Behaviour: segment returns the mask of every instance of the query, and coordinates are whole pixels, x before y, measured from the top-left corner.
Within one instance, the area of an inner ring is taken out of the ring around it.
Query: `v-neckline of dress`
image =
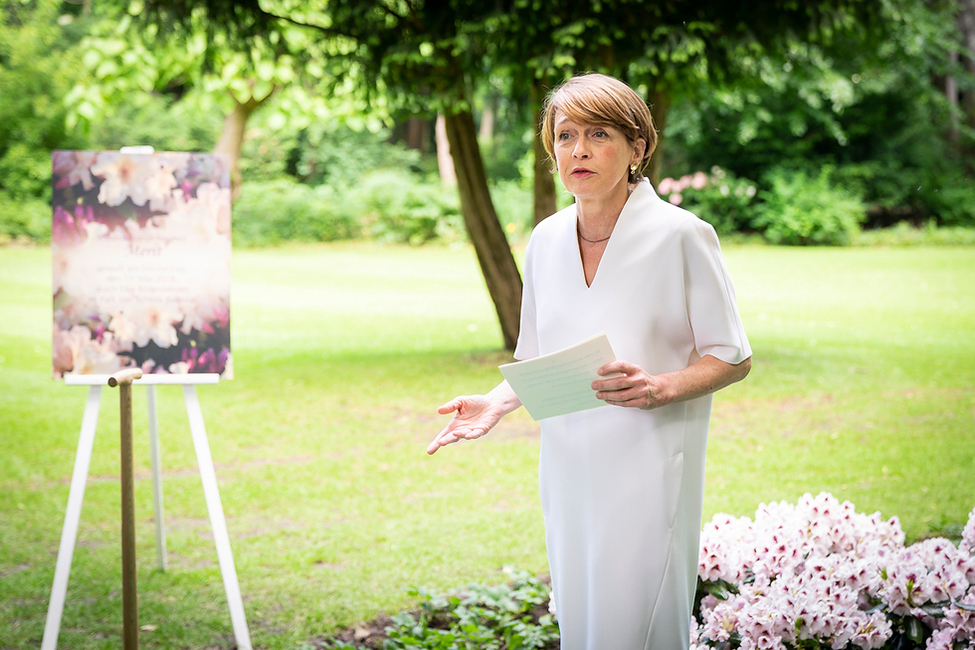
[[[618,239],[617,234],[628,210],[634,200],[634,194],[642,192],[641,188],[645,180],[638,183],[629,195],[619,215],[594,272],[592,281],[587,284],[582,250],[578,232],[578,207],[574,210],[572,224],[572,240],[575,244],[577,264],[577,270],[581,277],[582,284],[587,292],[593,287],[600,276],[606,254],[610,249],[614,240]]]

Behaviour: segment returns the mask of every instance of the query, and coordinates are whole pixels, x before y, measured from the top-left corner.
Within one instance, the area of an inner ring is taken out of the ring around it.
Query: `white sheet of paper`
[[[604,401],[597,399],[591,385],[593,381],[600,378],[597,372],[598,368],[617,359],[606,335],[602,333],[589,339],[559,351],[527,360],[498,366],[502,373],[533,419],[537,420],[607,405]]]

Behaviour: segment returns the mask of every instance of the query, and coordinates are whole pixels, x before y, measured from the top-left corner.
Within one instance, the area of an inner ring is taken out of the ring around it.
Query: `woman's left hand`
[[[591,387],[597,392],[596,397],[611,405],[640,408],[648,410],[664,406],[672,401],[667,391],[668,375],[650,375],[637,365],[623,361],[614,361],[599,368],[597,373],[604,378],[593,382]]]
[[[737,364],[731,364],[720,360],[710,354],[706,355],[682,370],[659,375],[650,375],[637,365],[623,361],[614,361],[599,368],[597,372],[603,378],[593,382],[591,387],[596,391],[596,397],[612,405],[645,409],[652,409],[676,402],[702,397],[742,379],[749,373],[751,362],[750,357]]]

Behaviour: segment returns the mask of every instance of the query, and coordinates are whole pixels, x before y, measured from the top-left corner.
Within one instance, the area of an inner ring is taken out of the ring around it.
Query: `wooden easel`
[[[162,492],[155,395],[155,385],[181,385],[211,525],[237,645],[240,650],[251,650],[251,643],[243,607],[242,599],[203,418],[195,388],[196,384],[215,384],[219,382],[218,374],[194,374],[172,375],[150,374],[132,383],[146,386],[150,429],[150,442],[157,543],[157,559],[160,570],[166,568],[165,533],[163,518]],[[71,375],[64,376],[66,385],[88,385],[89,389],[81,429],[47,617],[41,650],[55,650],[60,628],[74,548],[76,543],[82,503],[91,460],[103,386],[108,384],[109,375]]]

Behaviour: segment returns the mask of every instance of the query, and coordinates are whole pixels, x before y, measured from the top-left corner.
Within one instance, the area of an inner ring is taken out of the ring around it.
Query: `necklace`
[[[589,243],[600,243],[606,241],[611,238],[612,232],[606,237],[601,239],[591,240],[582,235],[580,227],[577,221],[577,233],[580,238],[585,241]]]

